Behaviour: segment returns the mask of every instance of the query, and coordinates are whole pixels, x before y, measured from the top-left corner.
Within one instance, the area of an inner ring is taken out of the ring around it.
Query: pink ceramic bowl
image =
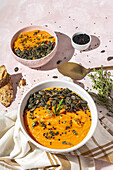
[[[23,28],[14,34],[14,36],[12,37],[10,45],[12,54],[15,59],[22,64],[27,66],[31,68],[36,68],[46,64],[48,62],[53,58],[57,50],[57,46],[58,40],[57,42],[57,37],[54,31],[53,31],[48,28],[41,26],[30,26]],[[42,58],[33,60],[29,60],[23,59],[17,56],[13,51],[13,45],[15,41],[20,34],[24,32],[32,31],[33,30],[41,30],[45,31],[49,33],[53,36],[55,37],[56,41],[54,49],[46,56]]]

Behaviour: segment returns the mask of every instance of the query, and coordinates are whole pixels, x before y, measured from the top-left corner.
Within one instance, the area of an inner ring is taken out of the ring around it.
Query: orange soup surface
[[[49,88],[42,90],[41,90],[31,95],[28,101],[23,114],[25,126],[28,133],[34,140],[40,144],[49,148],[58,149],[64,149],[72,147],[78,144],[85,138],[89,131],[91,126],[91,113],[88,106],[86,101],[84,100],[79,96],[77,94],[66,88],[57,88],[51,87],[53,88]]]
[[[13,48],[14,52],[17,56],[21,58],[30,60],[39,59],[49,54],[54,48],[56,40],[54,36],[53,36],[47,32],[42,30],[32,30],[34,31],[25,32],[21,33],[17,38],[14,43],[14,47]]]

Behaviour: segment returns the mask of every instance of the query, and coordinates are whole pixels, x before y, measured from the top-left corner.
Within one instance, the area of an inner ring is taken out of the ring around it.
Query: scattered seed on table
[[[58,59],[57,64],[59,64],[63,61],[61,60],[59,60]]]
[[[101,53],[104,53],[105,51],[106,50],[102,50]]]
[[[58,78],[58,76],[54,76],[51,78]]]
[[[16,72],[20,69],[17,67],[15,67],[14,70]]]

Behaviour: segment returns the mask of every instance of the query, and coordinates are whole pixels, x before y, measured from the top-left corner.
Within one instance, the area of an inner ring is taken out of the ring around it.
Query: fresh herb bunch
[[[98,70],[94,69],[95,73],[94,75],[92,74],[88,74],[88,76],[93,80],[91,81],[95,84],[91,87],[94,87],[92,88],[98,91],[98,93],[96,94],[92,92],[88,91],[95,99],[98,99],[95,102],[100,105],[103,105],[109,112],[113,113],[113,105],[112,107],[113,99],[112,95],[113,87],[113,80],[111,78],[111,73],[106,71],[103,71],[103,66],[100,67],[102,68],[97,71]],[[113,116],[113,115],[112,115],[108,113],[107,115],[109,116]]]

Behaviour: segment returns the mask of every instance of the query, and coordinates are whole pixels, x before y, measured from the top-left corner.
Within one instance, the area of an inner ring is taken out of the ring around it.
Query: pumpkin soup
[[[88,106],[87,102],[75,93],[70,90],[71,89],[66,88],[62,88],[52,87],[53,88],[49,88],[42,90],[40,90],[32,94],[31,94],[29,98],[23,114],[25,126],[27,131],[32,138],[40,144],[49,148],[58,149],[64,149],[72,147],[78,144],[85,138],[88,133],[91,126],[91,113]]]
[[[30,60],[39,59],[46,56],[47,55],[54,49],[55,43],[56,42],[55,37],[54,37],[47,32],[45,31],[39,30],[35,30],[33,31],[25,32],[20,34],[15,41],[14,44],[13,50],[16,55],[21,58]]]

